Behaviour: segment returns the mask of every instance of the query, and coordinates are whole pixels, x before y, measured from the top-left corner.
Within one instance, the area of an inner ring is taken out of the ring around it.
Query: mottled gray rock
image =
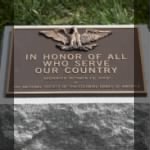
[[[14,150],[14,137],[15,139],[15,150],[135,150],[150,150],[150,105],[146,104],[81,104],[67,104],[57,105],[51,104],[53,105],[14,105],[0,105],[0,150]],[[15,121],[15,127],[14,124],[14,119]]]
[[[51,104],[53,105],[15,105],[15,107],[12,105],[0,105],[0,150],[13,150],[14,146],[14,137],[15,139],[15,150],[135,150],[150,150],[150,143],[149,145],[150,138],[150,105],[144,104],[135,104],[134,106],[131,104],[67,104],[57,105]],[[15,131],[14,128],[14,118],[15,120]]]
[[[150,104],[145,104],[137,103],[139,104],[135,104],[134,109],[135,126],[134,129],[135,135],[134,133],[135,145],[135,150],[150,150]]]
[[[13,105],[8,105],[2,104],[4,105],[0,105],[0,150],[13,150],[14,148],[14,112]]]
[[[16,150],[71,150],[133,150],[134,144],[134,108],[132,104],[65,104],[60,105],[56,104],[50,105],[15,105],[15,143]]]

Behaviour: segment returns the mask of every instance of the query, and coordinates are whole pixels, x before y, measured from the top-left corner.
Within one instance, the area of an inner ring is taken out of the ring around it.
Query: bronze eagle
[[[86,29],[84,33],[80,34],[77,28],[75,27],[71,28],[69,31],[69,33],[66,28],[62,29],[53,29],[46,31],[40,31],[40,34],[44,35],[45,37],[50,38],[62,44],[57,44],[56,46],[62,50],[68,50],[66,51],[73,50],[77,50],[88,51],[94,49],[97,45],[98,44],[94,43],[93,42],[108,36],[113,33],[111,31],[99,30],[90,29]]]

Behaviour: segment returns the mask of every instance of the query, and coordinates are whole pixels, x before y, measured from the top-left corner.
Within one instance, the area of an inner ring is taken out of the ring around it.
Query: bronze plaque
[[[138,30],[137,28],[123,27],[113,27],[113,28],[78,26],[69,27],[61,26],[54,27],[53,25],[49,27],[25,27],[27,28],[19,27],[15,27],[11,34],[10,47],[10,52],[7,90],[7,95],[24,96],[97,96],[95,95],[104,96],[123,96],[146,95],[144,84],[141,57],[141,51]]]

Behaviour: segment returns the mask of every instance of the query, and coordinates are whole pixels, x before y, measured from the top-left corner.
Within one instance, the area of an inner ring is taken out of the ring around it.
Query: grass
[[[133,7],[133,0],[126,0],[125,2],[121,0],[68,0],[45,0],[44,2],[41,0],[15,0],[15,6],[14,4],[15,12],[14,20],[16,24],[115,24],[113,23],[118,24],[133,23],[134,17],[133,19],[134,14]],[[130,6],[129,4],[130,1]]]
[[[136,0],[134,3],[134,0],[13,0],[1,0],[0,3],[0,33],[4,26],[9,24],[26,25],[43,25],[66,24],[118,24],[122,24],[143,23],[147,23],[148,19],[148,0]]]

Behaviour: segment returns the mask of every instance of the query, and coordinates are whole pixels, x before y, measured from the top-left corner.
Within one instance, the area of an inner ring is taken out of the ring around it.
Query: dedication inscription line
[[[59,67],[65,68],[64,69],[64,73],[70,74],[71,73],[76,73],[74,74],[82,73],[87,74],[85,73],[96,74],[94,73],[106,74],[117,73],[117,66],[111,67],[110,63],[114,60],[119,61],[127,60],[128,58],[123,54],[117,55],[119,54],[108,54],[108,56],[103,61],[102,55],[104,54],[99,53],[97,54],[88,54],[86,60],[83,60],[82,55],[80,54],[74,54],[76,55],[70,54],[43,54],[42,56],[42,60],[43,68],[41,67],[36,67],[34,71],[35,73],[40,74],[44,73],[45,74],[56,74],[60,73],[59,71]],[[36,54],[26,54],[25,59],[26,61],[30,61],[30,62],[39,60],[38,59],[38,55]],[[70,67],[69,62],[69,61],[73,61],[73,67]]]

